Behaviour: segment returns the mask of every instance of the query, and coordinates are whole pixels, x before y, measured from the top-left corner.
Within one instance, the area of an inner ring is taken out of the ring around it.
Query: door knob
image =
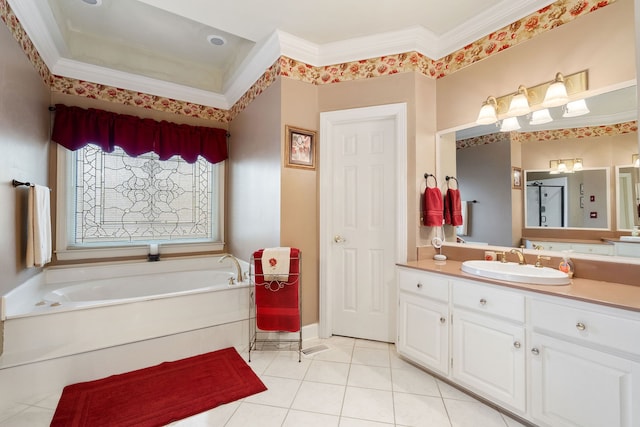
[[[335,235],[337,236],[334,236],[334,242],[337,243],[341,243],[346,242],[346,239],[343,237],[339,235]]]

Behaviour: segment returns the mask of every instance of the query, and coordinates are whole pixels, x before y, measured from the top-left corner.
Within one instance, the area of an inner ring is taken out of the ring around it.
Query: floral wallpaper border
[[[441,78],[483,59],[528,40],[536,36],[615,2],[617,0],[560,0],[474,42],[443,58],[433,60],[415,51],[325,66],[317,67],[283,56],[270,67],[234,105],[229,111],[216,108],[75,79],[52,75],[8,4],[7,0],[0,0],[0,18],[7,26],[46,84],[53,90],[61,93],[92,98],[150,109],[174,113],[226,123],[231,121],[280,76],[290,78],[317,85],[372,78],[400,73],[417,72],[432,78]]]
[[[610,125],[593,126],[587,127],[550,130],[531,132],[499,132],[481,136],[456,141],[456,148],[461,149],[489,144],[497,142],[512,140],[520,143],[527,142],[540,142],[571,138],[576,139],[581,139],[606,136],[611,136],[637,132],[638,130],[638,121],[631,121]]]

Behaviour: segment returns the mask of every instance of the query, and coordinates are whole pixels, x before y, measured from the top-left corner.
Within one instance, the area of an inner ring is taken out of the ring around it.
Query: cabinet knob
[[[582,331],[586,330],[586,325],[583,323],[579,322],[576,324],[576,328],[580,331]]]
[[[443,315],[440,319],[440,321],[443,325],[446,321],[446,319]]]
[[[416,285],[418,289],[420,289],[424,286],[420,283],[416,283],[418,284]]]
[[[536,348],[532,348],[531,350],[532,354],[537,355],[539,355],[539,350]]]
[[[479,301],[481,305],[485,305],[487,304],[487,300],[483,298],[481,299],[479,300],[481,301]]]
[[[521,348],[521,343],[519,341],[515,341],[513,344],[513,346],[517,349]]]

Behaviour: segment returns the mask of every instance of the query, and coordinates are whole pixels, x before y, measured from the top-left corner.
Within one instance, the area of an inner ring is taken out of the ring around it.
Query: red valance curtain
[[[52,136],[52,140],[70,150],[75,151],[90,143],[98,145],[104,152],[112,152],[115,146],[121,147],[127,154],[134,157],[152,151],[159,155],[161,160],[166,160],[175,155],[179,155],[189,163],[194,163],[200,155],[212,164],[220,162],[228,158],[226,138],[228,132],[223,129],[172,123],[164,121],[159,122],[152,119],[146,119],[94,109],[85,109],[57,104]]]

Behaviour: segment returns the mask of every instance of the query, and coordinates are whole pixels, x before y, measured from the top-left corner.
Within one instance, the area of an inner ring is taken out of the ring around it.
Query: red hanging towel
[[[445,224],[449,224],[454,226],[458,226],[463,225],[462,208],[461,198],[460,193],[458,189],[448,189],[446,194],[444,203],[445,207],[445,212],[444,216]]]
[[[441,191],[438,187],[426,187],[423,198],[423,226],[440,227],[443,223],[443,199]]]
[[[298,300],[300,289],[300,251],[296,248],[291,248],[289,275],[286,281],[266,281],[262,268],[262,259],[263,249],[254,252],[256,304],[256,322],[259,329],[265,331],[277,331],[298,332],[300,328],[300,310]]]

